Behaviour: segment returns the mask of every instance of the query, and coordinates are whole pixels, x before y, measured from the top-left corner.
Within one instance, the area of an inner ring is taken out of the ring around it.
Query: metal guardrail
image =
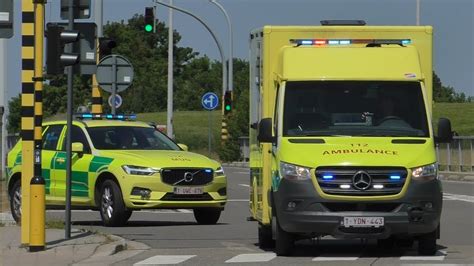
[[[438,144],[436,148],[437,156],[440,170],[448,172],[474,172],[474,152],[473,148],[474,144],[474,136],[454,136],[452,143],[442,144]]]
[[[438,144],[436,148],[436,152],[440,168],[440,170],[447,172],[474,172],[474,136],[454,136],[452,142],[447,144]],[[248,161],[250,152],[249,145],[249,137],[239,137],[239,142],[241,154],[241,161]]]

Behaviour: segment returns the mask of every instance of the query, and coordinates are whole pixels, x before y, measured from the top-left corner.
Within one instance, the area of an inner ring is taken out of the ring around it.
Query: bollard
[[[45,249],[45,182],[44,177],[38,176],[31,179],[30,188],[30,223],[29,250],[30,252],[34,252],[41,251]]]

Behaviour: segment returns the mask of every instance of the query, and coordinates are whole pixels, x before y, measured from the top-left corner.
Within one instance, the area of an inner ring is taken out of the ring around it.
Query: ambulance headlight
[[[308,168],[291,164],[283,162],[280,162],[280,171],[281,177],[290,180],[309,180],[311,177],[310,168]]]
[[[132,175],[141,175],[150,176],[160,172],[160,170],[155,168],[147,167],[136,166],[130,165],[123,165],[122,168],[127,174]]]
[[[217,168],[214,172],[215,176],[223,176],[225,175],[224,171],[222,167]]]
[[[438,176],[437,172],[437,168],[438,168],[436,163],[428,165],[413,168],[411,169],[412,173],[412,178],[415,180],[424,181],[428,181],[436,179]]]

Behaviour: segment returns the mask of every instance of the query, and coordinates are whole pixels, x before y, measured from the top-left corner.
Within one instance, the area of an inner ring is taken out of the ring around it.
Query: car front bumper
[[[382,239],[393,235],[416,236],[436,230],[439,224],[442,206],[442,198],[441,185],[438,180],[420,182],[411,180],[405,193],[396,199],[384,200],[376,197],[372,200],[358,200],[357,196],[353,196],[353,200],[344,200],[326,199],[319,195],[311,181],[294,181],[282,180],[278,190],[273,195],[274,205],[280,226],[287,232],[320,236],[325,235],[331,235],[337,238],[369,238]],[[343,223],[344,217],[384,217],[384,226],[378,227],[345,227]]]

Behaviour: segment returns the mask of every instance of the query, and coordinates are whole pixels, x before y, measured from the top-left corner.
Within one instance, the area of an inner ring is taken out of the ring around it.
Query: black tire
[[[391,237],[384,239],[377,239],[377,246],[382,249],[387,250],[388,250],[392,249],[395,243],[395,239],[391,236]]]
[[[195,209],[193,210],[194,216],[198,224],[207,225],[211,225],[216,224],[220,217],[222,209],[212,208],[204,208],[202,209]]]
[[[112,180],[107,180],[102,183],[100,190],[99,207],[99,211],[104,225],[111,227],[121,226],[125,224],[128,220],[131,214],[131,211],[127,210],[123,201],[122,194],[118,185]]]
[[[14,184],[11,190],[10,191],[10,207],[11,213],[13,218],[17,224],[21,224],[21,181],[19,178]]]
[[[294,235],[290,233],[283,230],[280,225],[277,218],[274,215],[273,220],[274,218],[276,222],[276,226],[275,247],[275,252],[277,256],[286,256],[290,255],[292,248],[293,248],[295,239],[294,240]]]
[[[405,248],[410,248],[412,247],[414,243],[414,239],[410,238],[406,239],[396,239],[396,244],[398,247]]]
[[[267,226],[260,223],[258,225],[258,235],[259,247],[263,249],[276,247],[275,246],[275,242],[273,239],[271,226]]]
[[[422,236],[418,239],[418,251],[419,255],[431,256],[436,254],[437,250],[437,242],[436,244],[438,229],[430,233],[428,233]]]

